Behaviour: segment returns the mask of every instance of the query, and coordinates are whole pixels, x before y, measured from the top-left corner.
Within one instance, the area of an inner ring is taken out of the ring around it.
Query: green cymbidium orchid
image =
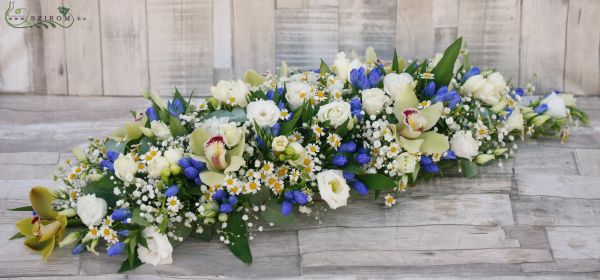
[[[35,212],[35,216],[22,219],[15,224],[20,233],[27,238],[24,243],[27,247],[41,254],[46,262],[55,246],[63,238],[67,225],[67,217],[52,209],[52,202],[54,197],[50,191],[44,187],[39,186],[31,189],[29,196],[31,205]]]
[[[201,127],[195,129],[190,138],[190,145],[192,148],[192,157],[207,164],[207,170],[201,172],[200,177],[203,183],[209,186],[212,186],[223,183],[226,173],[238,171],[244,163],[243,154],[245,146],[245,136],[242,132],[240,142],[231,149],[227,149],[224,142],[223,136],[220,135],[212,136],[208,129]]]
[[[151,130],[145,127],[145,125],[148,119],[146,115],[142,113],[137,113],[137,117],[134,121],[130,121],[126,122],[123,128],[118,129],[113,132],[112,137],[117,141],[122,142],[120,141],[134,140],[140,138],[143,134],[149,137],[153,137]]]
[[[401,147],[411,153],[415,153],[420,152],[426,154],[430,154],[443,153],[449,149],[448,139],[445,135],[429,130],[434,127],[441,116],[443,108],[443,103],[439,102],[422,109],[417,109],[419,102],[414,91],[406,91],[396,97],[394,105],[394,113],[399,123],[390,127]]]

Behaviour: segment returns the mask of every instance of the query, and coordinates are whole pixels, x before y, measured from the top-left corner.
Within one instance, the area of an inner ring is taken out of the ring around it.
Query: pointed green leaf
[[[89,182],[86,186],[81,189],[84,194],[95,194],[97,197],[102,198],[106,201],[108,205],[114,205],[118,199],[118,196],[114,194],[114,188],[117,187],[110,178],[109,174],[103,176],[98,180]]]
[[[362,174],[360,175],[356,175],[356,178],[366,184],[369,189],[376,190],[387,190],[392,189],[398,186],[397,182],[391,178],[385,175],[379,174]]]
[[[294,117],[291,119],[280,125],[280,135],[282,135],[286,136],[290,135],[295,128],[298,121],[303,112],[304,108],[304,106],[300,106],[294,113]]]
[[[16,208],[8,209],[10,211],[31,211],[34,209],[30,206],[25,206]]]
[[[320,75],[324,75],[328,73],[332,73],[332,72],[327,64],[321,59],[321,65],[320,63],[319,73]]]
[[[459,54],[462,44],[462,37],[460,37],[446,49],[442,57],[436,66],[432,71],[434,75],[435,82],[438,88],[445,85],[448,85],[452,79],[454,66]]]
[[[248,242],[248,235],[245,222],[242,219],[242,214],[238,212],[233,212],[229,214],[227,222],[227,226],[224,231],[228,233],[225,237],[229,240],[229,244],[227,244],[232,253],[245,263],[252,263],[252,256]]]
[[[136,208],[132,211],[131,222],[132,224],[136,224],[140,226],[146,227],[151,226],[151,223],[149,222],[144,218],[140,216],[141,212],[142,211],[138,208]]]
[[[471,178],[477,176],[478,174],[478,167],[476,163],[468,160],[460,160],[461,167],[464,175],[467,177]]]
[[[400,70],[398,57],[396,49],[394,49],[394,53],[392,65],[392,71],[399,74],[400,72],[401,74]]]

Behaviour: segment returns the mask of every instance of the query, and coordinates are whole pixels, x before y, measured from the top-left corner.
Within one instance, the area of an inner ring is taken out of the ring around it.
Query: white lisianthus
[[[170,129],[169,129],[168,125],[161,121],[152,121],[150,125],[151,125],[151,130],[154,135],[161,140],[165,140],[169,138],[171,135]]]
[[[289,104],[292,110],[296,110],[298,108],[308,100],[312,97],[312,93],[310,89],[309,85],[303,82],[290,82],[286,84],[286,90],[285,97]]]
[[[147,164],[148,176],[152,178],[159,178],[161,175],[161,171],[170,167],[170,163],[168,159],[166,158],[161,156],[157,156],[150,160]]]
[[[138,256],[140,260],[144,263],[148,263],[155,266],[157,265],[172,264],[172,256],[173,248],[165,234],[161,234],[156,227],[146,227],[142,232],[142,236],[146,239],[147,247],[142,246],[138,245],[137,250]]]
[[[230,148],[237,146],[240,142],[242,138],[242,130],[239,128],[233,123],[228,123],[221,127],[221,135],[223,136],[225,144]]]
[[[335,209],[341,206],[347,205],[347,201],[349,197],[349,193],[350,189],[344,178],[341,170],[325,170],[315,175],[318,185],[319,192],[322,199],[328,204],[331,209]]]
[[[107,203],[104,199],[96,197],[95,194],[90,194],[79,197],[77,201],[77,214],[85,225],[89,227],[99,225],[107,214]]]
[[[351,107],[349,103],[341,101],[337,101],[321,106],[317,114],[317,118],[322,122],[329,121],[330,125],[336,128],[343,124],[347,120],[351,117]]]
[[[229,118],[227,117],[223,117],[219,118],[215,117],[210,117],[212,118],[207,119],[202,122],[201,126],[209,131],[211,136],[220,135],[221,131],[221,129],[229,123]]]
[[[183,156],[183,150],[180,148],[170,148],[164,152],[164,157],[172,164],[178,164],[178,162]]]
[[[295,155],[299,155],[300,157],[301,158],[305,156],[306,155],[306,151],[305,149],[300,143],[296,142],[291,142],[286,146],[292,149],[293,149]]]
[[[474,139],[470,131],[458,131],[454,135],[450,141],[451,149],[456,155],[456,156],[471,160],[474,157],[479,153],[479,146],[477,140]]]
[[[388,102],[389,98],[382,89],[376,88],[372,88],[363,91],[362,93],[363,109],[367,114],[371,115],[375,115],[379,114],[382,110],[385,103]]]
[[[563,118],[567,116],[567,110],[565,100],[559,96],[559,95],[554,92],[550,94],[545,98],[541,101],[541,104],[545,104],[548,106],[548,110],[546,112],[550,117],[557,118]]]
[[[499,92],[494,84],[488,82],[487,81],[481,90],[473,92],[473,97],[482,101],[491,106],[493,106],[499,103],[501,97]]]
[[[522,114],[518,108],[513,110],[511,114],[506,121],[505,125],[506,124],[508,132],[515,130],[523,130],[524,128],[524,119]]]
[[[399,74],[395,73],[390,73],[385,76],[383,81],[384,85],[384,90],[396,101],[402,96],[408,93],[414,94],[414,90],[416,85],[416,83],[411,75],[407,73],[403,73]]]
[[[558,95],[564,100],[566,106],[575,106],[576,104],[576,100],[573,94],[568,94],[562,93]]]
[[[114,165],[115,175],[120,179],[124,181],[130,181],[138,170],[138,166],[134,158],[129,154],[128,155],[120,154],[116,161],[115,159]]]
[[[247,97],[250,92],[249,88],[243,81],[239,80],[230,80],[232,81],[220,80],[216,86],[211,86],[211,93],[215,99],[223,103],[234,105],[238,105],[244,107],[248,104]]]
[[[279,152],[283,152],[288,145],[289,143],[287,136],[280,135],[280,136],[275,137],[272,141],[272,146],[273,150]]]
[[[493,85],[497,92],[502,93],[504,93],[508,91],[507,83],[506,82],[503,76],[499,73],[498,72],[494,72],[487,76],[487,82]]]
[[[473,94],[478,91],[482,90],[485,85],[486,85],[486,81],[481,74],[477,74],[479,75],[474,75],[470,77],[470,78],[466,80],[462,87],[465,92],[469,94]]]
[[[344,52],[339,52],[336,56],[336,58],[333,65],[335,68],[335,72],[338,78],[342,80],[343,81],[347,81],[349,77],[348,75],[349,71],[350,60],[347,58]]]
[[[400,173],[407,174],[407,173],[411,173],[415,170],[417,163],[417,158],[413,155],[407,152],[405,152],[401,154],[394,160],[393,165],[396,170]]]
[[[258,100],[250,103],[246,109],[248,119],[254,123],[255,122],[261,127],[271,127],[276,124],[281,114],[281,112],[275,103],[271,100]]]

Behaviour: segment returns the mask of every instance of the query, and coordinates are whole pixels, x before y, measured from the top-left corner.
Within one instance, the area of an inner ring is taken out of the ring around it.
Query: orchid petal
[[[266,78],[255,71],[256,70],[250,69],[245,72],[243,78],[244,76],[244,82],[245,82],[253,86],[258,86],[264,82]]]
[[[200,178],[204,184],[208,185],[209,186],[214,186],[220,184],[222,184],[225,179],[225,175],[221,173],[212,171],[204,171],[200,173]]]
[[[439,102],[421,110],[420,114],[427,119],[427,123],[424,127],[424,131],[427,131],[437,124],[438,121],[441,116],[444,107],[442,102]]]
[[[47,220],[51,220],[55,219],[58,213],[52,209],[52,205],[51,204],[54,198],[51,192],[45,187],[38,186],[31,189],[29,196],[32,207],[40,218]]]
[[[449,144],[447,136],[436,132],[431,131],[423,133],[418,138],[424,141],[420,149],[421,153],[430,154],[443,153],[449,149]]]
[[[245,162],[242,157],[238,156],[234,156],[230,158],[229,165],[224,171],[225,173],[230,172],[234,172],[239,170],[240,168]]]
[[[410,153],[415,153],[419,152],[424,141],[425,140],[419,139],[408,139],[401,136],[399,138],[399,143],[401,147]]]
[[[190,139],[190,145],[192,149],[192,153],[195,155],[199,156],[203,156],[205,155],[204,148],[205,143],[207,142],[210,137],[211,136],[209,132],[206,128],[200,127],[201,128],[196,128],[192,133]]]
[[[418,106],[419,102],[414,90],[405,90],[403,94],[396,96],[394,104],[394,113],[396,117],[399,121],[401,123],[403,122],[404,116],[402,112],[407,108],[415,108]],[[410,86],[412,85],[408,85],[406,86]]]

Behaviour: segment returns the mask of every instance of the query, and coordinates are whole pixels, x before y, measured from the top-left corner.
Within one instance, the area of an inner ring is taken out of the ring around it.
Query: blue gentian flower
[[[435,93],[436,85],[434,81],[430,81],[426,86],[423,93],[424,93],[425,97],[429,98],[432,97]]]
[[[184,110],[183,104],[182,103],[180,99],[174,99],[173,102],[169,101],[168,102],[167,106],[169,113],[173,116],[177,117],[182,114],[183,114]]]
[[[128,209],[124,208],[116,208],[118,209],[114,209],[111,215],[111,217],[113,220],[114,221],[122,221],[130,217],[130,213]]]
[[[454,151],[450,150],[447,150],[445,154],[442,157],[442,159],[447,160],[454,160],[456,159],[456,155]]]
[[[371,159],[372,158],[365,153],[360,153],[355,156],[355,161],[361,165],[363,165],[369,163]]]
[[[126,237],[129,236],[129,230],[125,229],[123,230],[121,230],[116,233],[120,236]]]
[[[438,166],[437,166],[429,156],[421,156],[420,166],[424,170],[429,173],[437,173],[439,170]]]
[[[548,109],[548,105],[546,104],[541,104],[534,109],[534,110],[537,114],[541,114],[547,111]]]
[[[164,192],[165,196],[170,197],[175,196],[177,195],[179,191],[179,187],[176,185],[172,185]]]
[[[265,146],[266,145],[264,141],[260,136],[256,135],[256,139],[257,145],[259,148],[264,148]]]
[[[521,88],[516,88],[515,90],[515,94],[522,97],[523,95],[524,97],[524,90]]]
[[[77,255],[83,252],[85,248],[86,247],[82,244],[80,243],[72,249],[72,253],[73,255]]]
[[[477,67],[473,67],[467,72],[466,72],[462,78],[462,82],[464,82],[469,79],[469,78],[473,76],[481,74],[480,73],[480,69]]]
[[[362,108],[362,103],[360,98],[356,97],[354,98],[352,98],[350,102],[352,112],[354,110],[361,110]]]
[[[282,202],[281,209],[281,214],[284,216],[288,216],[292,211],[292,202],[288,201],[290,200],[285,200]]]
[[[193,180],[198,177],[199,173],[197,169],[193,167],[188,167],[184,169],[184,173],[187,178],[191,180]]]
[[[178,163],[181,167],[185,169],[186,168],[192,166],[192,162],[191,158],[181,158],[178,162]]]
[[[228,202],[229,203],[232,205],[236,205],[238,202],[238,200],[236,196],[235,195],[231,195],[230,197],[229,195]]]
[[[291,191],[288,191],[284,192],[284,198],[288,200],[292,200],[293,199],[293,195]]]
[[[196,177],[194,180],[194,183],[199,186],[203,184],[203,183],[200,177]]]
[[[119,242],[114,244],[107,249],[107,255],[110,257],[121,254],[124,252],[125,246],[126,244],[122,242]]]
[[[461,98],[459,94],[454,90],[448,91],[448,90],[447,86],[443,86],[437,91],[433,100],[434,103],[439,102],[445,102],[447,103],[449,108],[454,109],[456,105],[460,102]]]
[[[112,161],[108,160],[103,160],[102,162],[101,160],[100,166],[107,169],[107,170],[114,171],[114,163]]]
[[[352,117],[356,117],[359,123],[360,122],[362,121],[362,117],[363,117],[362,113],[360,109],[356,110],[353,110],[351,111]]]
[[[278,105],[277,106],[279,110],[281,110],[285,109],[285,105],[283,101],[279,101]]]
[[[113,162],[117,160],[120,154],[119,152],[112,151],[108,150],[110,151],[107,151],[106,155],[108,159],[109,160]]]
[[[155,121],[159,120],[159,118],[153,107],[148,107],[146,110],[146,115],[150,121]]]
[[[284,93],[285,89],[284,87],[279,87],[277,90],[277,94],[280,95]]]
[[[338,167],[342,167],[347,165],[349,160],[348,159],[346,156],[342,155],[337,155],[333,157],[332,162],[333,165]]]
[[[351,141],[344,143],[340,146],[339,151],[342,152],[351,153],[355,152],[357,147],[355,142],[354,141]]]
[[[205,170],[207,167],[206,168],[206,163],[193,159],[191,159],[192,166],[200,172],[201,171]]]
[[[227,214],[233,211],[233,206],[231,204],[227,203],[224,203],[220,205],[220,209],[218,210],[222,213],[226,213]]]
[[[356,180],[351,182],[350,181],[350,185],[355,191],[361,195],[367,195],[368,193],[368,189],[366,185],[362,182],[358,180]]]
[[[308,203],[308,197],[302,191],[298,190],[293,190],[292,193],[294,202],[295,202],[301,205]]]
[[[271,129],[273,136],[278,136],[279,134],[280,128],[280,124],[278,123],[276,123]]]
[[[380,68],[376,67],[370,71],[368,75],[368,79],[370,86],[369,88],[377,87],[382,77],[383,76],[381,71]]]
[[[269,100],[273,100],[274,98],[275,93],[274,92],[273,90],[269,90],[266,94],[266,98]]]
[[[223,199],[225,195],[225,192],[221,189],[219,189],[215,191],[212,196],[213,200],[218,201],[219,201]]]
[[[366,75],[364,67],[360,67],[359,69],[352,69],[350,73],[350,80],[352,85],[357,88],[361,90],[367,89],[370,88],[370,84],[369,80]]]
[[[355,179],[355,175],[356,174],[345,171],[343,171],[343,175],[344,179],[348,182],[354,181]]]

